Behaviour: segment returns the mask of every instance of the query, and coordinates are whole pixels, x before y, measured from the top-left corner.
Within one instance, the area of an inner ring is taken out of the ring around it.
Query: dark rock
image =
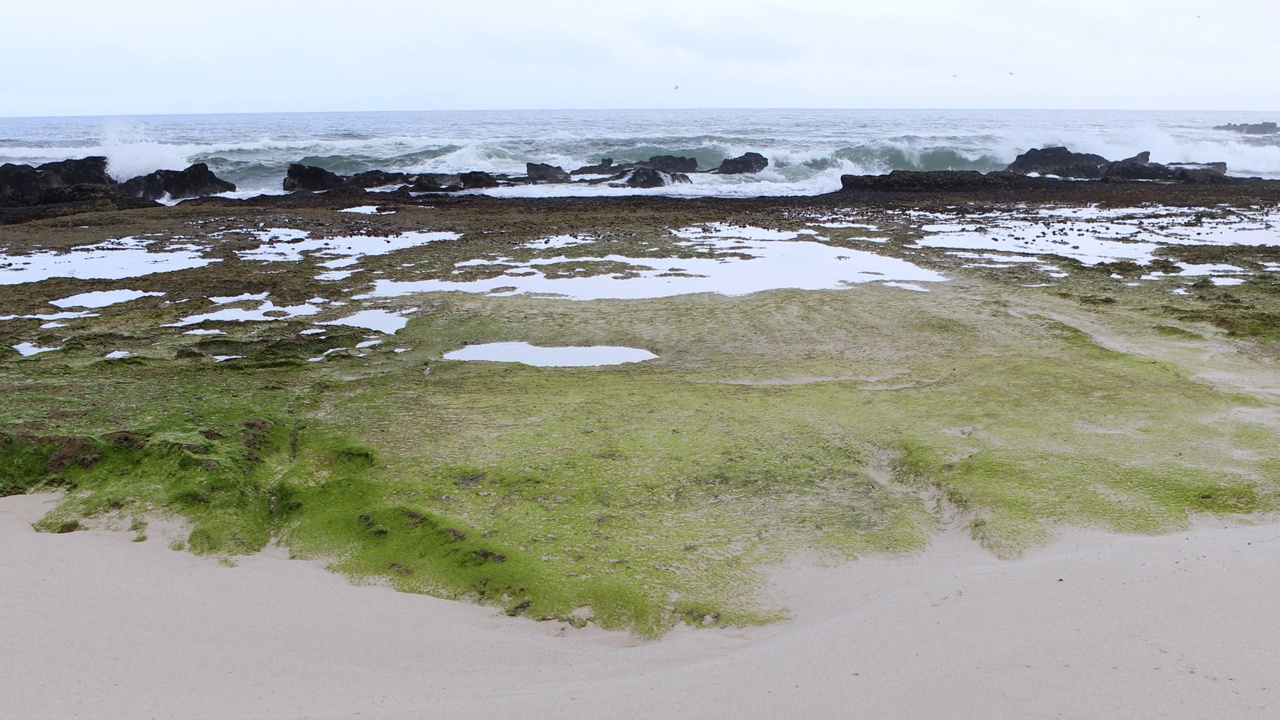
[[[371,188],[410,184],[415,179],[404,173],[393,173],[380,170],[371,170],[350,176],[346,182],[350,185],[363,188]]]
[[[5,164],[0,167],[0,206],[14,207],[38,204],[40,197],[48,189],[39,171],[28,165]]]
[[[461,179],[457,174],[425,173],[417,176],[411,190],[418,192],[444,192],[460,190],[464,187]]]
[[[1275,122],[1262,122],[1264,123],[1244,124],[1228,124],[1214,127],[1214,129],[1219,130],[1230,131],[1244,134],[1257,135],[1280,133],[1280,126]]]
[[[655,156],[642,163],[636,163],[638,165],[665,173],[694,173],[698,171],[697,160],[693,158],[670,156]]]
[[[842,176],[842,192],[952,192],[999,189],[1024,189],[1044,187],[1061,181],[1038,178],[1031,178],[1013,172],[1001,171],[984,174],[976,171],[906,171],[898,170],[885,175]]]
[[[1219,172],[1215,169],[1182,168],[1177,170],[1176,178],[1180,183],[1203,185],[1219,185],[1236,184],[1248,181],[1226,176],[1224,172]]]
[[[665,187],[673,184],[692,183],[687,175],[682,173],[670,173],[646,167],[640,167],[619,175],[613,179],[618,181],[609,183],[614,187],[650,188]]]
[[[1102,179],[1107,181],[1128,180],[1176,180],[1178,171],[1161,164],[1140,161],[1135,159],[1127,159],[1112,163],[1108,166],[1103,174]],[[1143,153],[1148,159],[1150,153]]]
[[[1007,167],[1005,171],[1025,175],[1033,173],[1069,178],[1099,179],[1112,163],[1105,158],[1096,154],[1074,153],[1063,146],[1041,149],[1033,149],[1017,157],[1014,162]]]
[[[581,167],[575,170],[571,171],[570,175],[612,175],[616,174],[621,170],[629,169],[629,166],[623,166],[615,165],[612,158],[605,158],[599,164]]]
[[[39,199],[39,204],[54,204],[73,203],[103,200],[113,200],[119,197],[118,187],[95,184],[78,184],[72,186],[51,188],[45,191]]]
[[[94,156],[82,159],[51,162],[34,168],[26,165],[6,164],[0,167],[0,207],[14,207],[71,202],[78,200],[111,197],[117,182],[107,174],[107,158]]]
[[[36,169],[52,181],[52,186],[95,185],[116,186],[116,181],[107,174],[108,158],[99,156],[93,156],[80,159],[73,159],[43,164]]]
[[[749,152],[739,157],[724,160],[716,172],[720,174],[752,174],[762,172],[769,164],[769,160],[762,155],[754,152]]]
[[[1174,163],[1166,165],[1150,162],[1150,152],[1144,152],[1134,157],[1112,163],[1106,170],[1102,179],[1110,182],[1130,180],[1151,180],[1175,182],[1205,182],[1199,179],[1202,173],[1224,176],[1227,169],[1226,163]]]
[[[500,184],[496,178],[489,173],[478,171],[463,173],[458,176],[464,189],[473,189],[498,187]]]
[[[547,182],[558,183],[569,182],[571,179],[569,174],[560,167],[547,164],[535,163],[526,163],[526,173],[530,181],[535,182]]]
[[[1177,169],[1190,170],[1205,170],[1224,175],[1226,174],[1228,167],[1226,162],[1211,162],[1207,163],[1169,163],[1168,167]]]
[[[148,175],[133,178],[121,184],[119,189],[121,193],[129,196],[157,200],[167,195],[173,199],[199,197],[234,191],[237,186],[219,178],[203,163],[197,163],[182,171],[159,170]]]
[[[283,185],[284,191],[309,191],[313,192],[337,189],[344,186],[345,181],[341,176],[319,167],[296,164],[290,164]]]

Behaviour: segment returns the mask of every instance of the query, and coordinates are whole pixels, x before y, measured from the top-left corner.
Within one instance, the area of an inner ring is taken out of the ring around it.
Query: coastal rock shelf
[[[726,627],[774,622],[787,612],[769,600],[764,570],[805,552],[839,559],[921,550],[950,525],[984,557],[1013,558],[1079,526],[1147,535],[1185,528],[1193,516],[1276,512],[1280,481],[1270,457],[1280,439],[1275,317],[1280,316],[1280,201],[1269,185],[1062,181],[1080,195],[833,194],[819,198],[683,201],[667,197],[508,199],[474,195],[368,193],[360,187],[247,200],[221,198],[138,212],[102,211],[7,226],[0,246],[0,385],[10,400],[0,412],[0,494],[55,487],[69,490],[37,527],[67,533],[109,524],[147,541],[232,560],[278,543],[293,557],[321,559],[357,581],[487,604],[510,614],[658,636],[680,624]],[[163,514],[186,523],[162,542],[145,528]]]

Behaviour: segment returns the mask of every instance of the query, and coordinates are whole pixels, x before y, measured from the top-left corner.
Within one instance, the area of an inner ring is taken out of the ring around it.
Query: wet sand
[[[958,532],[941,536],[924,554],[905,558],[873,557],[834,566],[800,561],[773,571],[775,596],[792,611],[792,620],[759,628],[698,630],[682,627],[657,642],[639,641],[623,634],[508,618],[488,608],[354,585],[314,564],[288,560],[280,549],[240,560],[237,568],[169,549],[162,532],[139,544],[131,533],[94,530],[61,535],[39,534],[30,528],[53,496],[0,498],[0,675],[5,679],[0,718],[86,718],[777,717],[781,716],[1002,718],[1273,717],[1280,705],[1280,643],[1274,630],[1275,597],[1280,596],[1280,525],[1224,526],[1222,521],[1168,536],[1144,537],[1077,532],[1013,561],[1000,561]]]

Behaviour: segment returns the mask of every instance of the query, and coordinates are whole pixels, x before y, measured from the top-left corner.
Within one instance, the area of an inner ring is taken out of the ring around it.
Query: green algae
[[[1223,324],[1200,313],[1245,297],[1253,312],[1270,312],[1270,288],[1260,282],[1179,301],[1173,315],[1164,289],[1123,289],[1101,272],[1085,272],[1049,292],[1014,291],[988,278],[1026,279],[1033,271],[1016,268],[974,275],[925,295],[871,285],[829,292],[776,291],[738,298],[703,295],[656,300],[579,302],[439,293],[410,299],[420,310],[394,344],[317,363],[302,360],[358,341],[358,330],[332,328],[323,339],[299,336],[300,321],[227,327],[228,337],[197,339],[153,327],[181,316],[155,302],[111,313],[54,357],[0,361],[0,381],[12,402],[0,412],[0,493],[58,486],[68,494],[39,528],[58,532],[106,517],[178,516],[189,526],[182,548],[225,557],[253,553],[274,541],[362,582],[495,605],[512,614],[660,634],[676,624],[736,625],[774,621],[786,612],[763,601],[761,568],[804,550],[838,559],[922,549],[937,530],[958,517],[976,540],[1010,558],[1072,526],[1151,534],[1187,527],[1194,513],[1256,513],[1276,510],[1275,426],[1233,418],[1233,411],[1267,409],[1266,402],[1197,382],[1192,371],[1162,356],[1202,336],[1167,322]],[[622,345],[649,349],[661,357],[644,365],[575,369],[442,361],[443,353],[467,344],[513,340],[543,345]],[[564,273],[601,272],[583,248],[543,250],[479,243],[494,257],[569,257]],[[429,256],[428,274],[452,270],[439,253],[474,253],[478,245],[460,242],[432,255],[420,250],[370,260],[369,269]],[[1105,346],[1090,333],[1093,322],[1158,351],[1154,358]],[[642,233],[608,241],[630,257],[672,241]],[[269,286],[246,264],[232,269],[245,292]],[[283,288],[300,298],[317,290],[311,280],[283,277]],[[128,362],[100,360],[121,344],[146,355]],[[210,355],[246,355],[243,360],[214,364]]]

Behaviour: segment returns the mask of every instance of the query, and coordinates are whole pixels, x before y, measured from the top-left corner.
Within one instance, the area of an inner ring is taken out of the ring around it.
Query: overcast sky
[[[634,0],[218,0],[199,4],[134,0],[9,1],[0,21],[0,116],[299,111],[568,108],[1050,108],[1280,110],[1280,3],[1275,0]]]

